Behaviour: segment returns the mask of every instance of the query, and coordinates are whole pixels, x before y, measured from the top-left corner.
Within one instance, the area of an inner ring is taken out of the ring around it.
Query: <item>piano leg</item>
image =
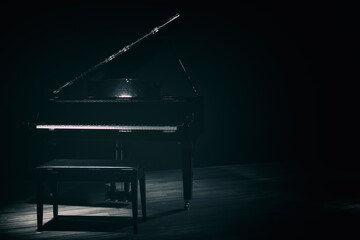
[[[193,177],[193,159],[192,161],[193,155],[193,144],[189,143],[183,143],[182,148],[182,169],[183,185],[184,205],[184,209],[188,210],[190,208],[190,204],[192,197]]]

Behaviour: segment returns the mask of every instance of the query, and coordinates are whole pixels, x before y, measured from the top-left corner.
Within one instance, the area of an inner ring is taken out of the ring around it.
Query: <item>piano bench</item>
[[[43,206],[44,202],[43,195],[45,184],[48,184],[52,196],[53,214],[55,220],[58,216],[58,182],[69,181],[89,181],[112,182],[129,182],[131,185],[131,196],[133,227],[134,233],[137,233],[138,223],[138,181],[140,186],[140,193],[143,221],[146,221],[146,207],[145,170],[142,164],[133,163],[117,160],[102,160],[68,159],[56,159],[36,167],[36,175],[38,179],[38,186],[36,203],[37,203],[37,231],[43,231]]]

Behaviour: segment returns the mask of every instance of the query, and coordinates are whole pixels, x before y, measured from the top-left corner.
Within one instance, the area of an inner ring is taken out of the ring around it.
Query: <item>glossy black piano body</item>
[[[192,197],[192,180],[193,153],[196,140],[202,131],[203,125],[203,97],[119,97],[95,98],[92,96],[85,99],[74,99],[64,98],[50,99],[43,107],[39,114],[34,127],[37,132],[43,141],[53,143],[57,141],[63,141],[67,139],[92,140],[104,140],[116,143],[128,143],[134,141],[173,141],[182,144],[182,155],[183,187],[185,205],[189,203]]]

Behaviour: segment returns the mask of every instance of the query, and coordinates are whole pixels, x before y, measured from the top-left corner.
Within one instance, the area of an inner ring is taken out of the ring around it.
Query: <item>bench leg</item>
[[[136,175],[132,178],[131,185],[132,205],[132,207],[133,223],[134,233],[137,233],[138,223],[137,224],[138,208],[138,194],[137,177],[137,173],[133,174]]]
[[[51,185],[52,190],[52,194],[53,210],[53,217],[56,218],[58,217],[58,184],[55,180],[53,183],[52,181],[52,187]]]
[[[38,182],[37,191],[37,201],[36,199],[37,205],[37,231],[42,231],[43,229],[43,189],[44,187],[42,182],[40,181]]]
[[[147,216],[146,211],[146,193],[145,176],[145,172],[144,172],[142,177],[139,179],[140,189],[141,204],[142,210],[142,215],[143,221],[146,221]]]

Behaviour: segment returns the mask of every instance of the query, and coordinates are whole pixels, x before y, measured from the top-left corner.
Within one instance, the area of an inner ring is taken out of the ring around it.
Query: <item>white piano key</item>
[[[38,129],[47,129],[52,131],[55,130],[108,130],[117,130],[121,132],[142,131],[158,131],[169,132],[173,132],[177,131],[177,126],[142,126],[120,125],[56,125],[40,124],[35,126]]]

